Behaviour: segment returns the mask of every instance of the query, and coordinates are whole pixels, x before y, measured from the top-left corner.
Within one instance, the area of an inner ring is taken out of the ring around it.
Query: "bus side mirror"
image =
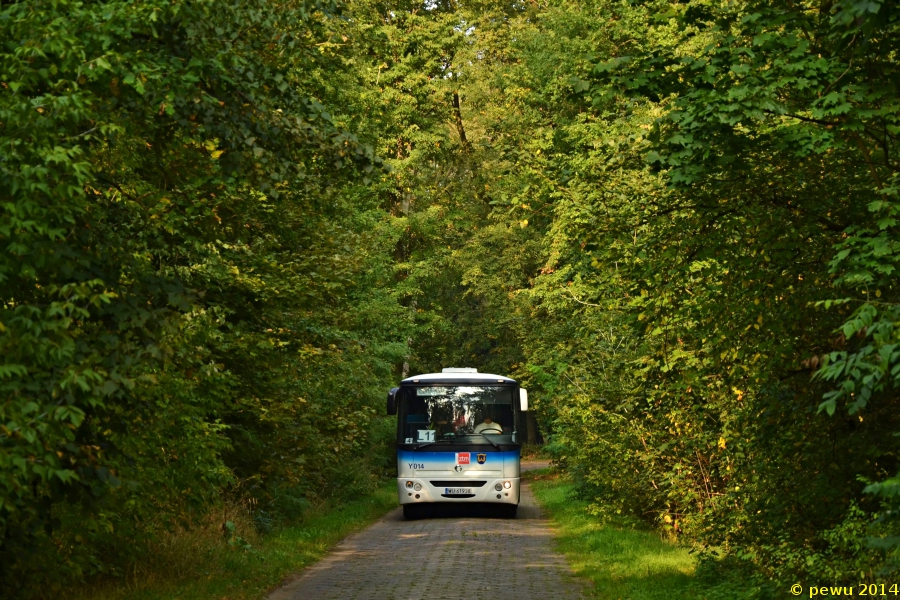
[[[390,389],[387,396],[387,415],[396,415],[397,411],[396,398],[399,388],[395,387]]]
[[[526,389],[521,389],[521,387],[519,391],[520,393],[520,407],[522,412],[526,412],[528,409],[528,394]]]

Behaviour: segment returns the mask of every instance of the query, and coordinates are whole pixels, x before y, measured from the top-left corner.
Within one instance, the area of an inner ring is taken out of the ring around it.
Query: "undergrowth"
[[[603,598],[639,600],[696,600],[703,597],[694,573],[695,561],[690,552],[636,520],[626,518],[606,519],[588,513],[588,502],[578,498],[569,479],[548,468],[527,474],[538,502],[554,522],[559,550],[564,553],[575,573],[592,581],[596,595]]]
[[[262,532],[256,515],[237,505],[210,515],[202,524],[189,530],[177,529],[158,536],[140,562],[132,564],[124,581],[98,580],[66,593],[65,597],[75,600],[191,600],[210,599],[249,600],[261,598],[293,573],[319,559],[342,538],[364,527],[397,505],[394,481],[386,481],[368,495],[352,501],[323,503],[309,507],[295,524],[267,534]],[[60,597],[60,590],[48,590],[48,597]]]

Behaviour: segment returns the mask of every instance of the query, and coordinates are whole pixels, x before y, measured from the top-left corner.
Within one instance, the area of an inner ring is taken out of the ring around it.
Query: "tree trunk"
[[[453,91],[453,104],[456,127],[462,143],[465,150],[468,151],[468,142],[461,115],[460,102],[458,91]]]
[[[527,435],[527,444],[534,444],[538,443],[538,434],[539,436],[538,428],[534,414],[531,410],[526,413]]]

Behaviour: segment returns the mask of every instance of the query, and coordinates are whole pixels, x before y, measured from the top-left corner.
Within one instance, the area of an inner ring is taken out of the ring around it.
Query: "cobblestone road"
[[[369,528],[344,540],[330,555],[301,573],[298,579],[272,593],[268,600],[378,599],[383,600],[532,600],[584,598],[586,587],[572,575],[562,557],[553,551],[551,530],[536,504],[528,486],[523,486],[517,519],[512,520],[458,516],[406,521],[399,510],[393,511]]]

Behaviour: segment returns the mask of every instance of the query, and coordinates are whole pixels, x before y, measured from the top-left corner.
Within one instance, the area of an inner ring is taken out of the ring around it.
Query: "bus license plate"
[[[445,488],[445,494],[450,495],[473,494],[472,488]]]

